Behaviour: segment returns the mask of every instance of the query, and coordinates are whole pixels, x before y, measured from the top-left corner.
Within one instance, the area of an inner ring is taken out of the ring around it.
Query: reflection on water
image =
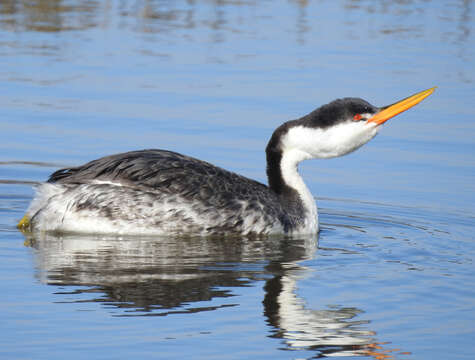
[[[27,244],[34,248],[37,267],[37,275],[42,282],[53,285],[83,285],[100,287],[105,292],[105,301],[116,303],[118,307],[126,306],[135,309],[139,315],[152,310],[182,308],[193,302],[210,300],[216,297],[233,296],[228,291],[216,290],[225,287],[241,287],[267,276],[266,262],[280,260],[294,262],[311,257],[315,249],[315,239],[309,239],[291,243],[277,239],[270,241],[259,240],[208,238],[173,238],[139,237],[93,237],[74,235],[57,236],[52,234],[44,234],[39,238],[28,237]]]
[[[30,1],[4,0],[0,3],[0,27],[12,31],[29,30],[44,32],[51,32],[87,29],[93,27],[106,27],[114,24],[113,18],[118,15],[121,19],[118,26],[131,26],[137,31],[148,33],[156,33],[180,29],[191,29],[203,26],[216,31],[225,30],[225,32],[246,32],[246,24],[256,20],[256,16],[253,12],[235,15],[227,10],[231,8],[247,8],[251,10],[266,5],[256,0],[240,1],[211,1],[196,3],[192,1],[161,1],[143,0],[135,2],[85,1],[43,0]],[[374,32],[387,35],[398,33],[404,33],[419,37],[424,31],[424,27],[407,21],[423,21],[425,13],[434,7],[444,10],[438,19],[440,25],[449,24],[443,35],[450,41],[465,42],[471,35],[471,20],[472,2],[465,0],[454,1],[441,7],[433,1],[374,1],[346,0],[339,3],[343,10],[348,12],[349,18],[346,25],[352,26],[351,13],[361,11],[365,13],[399,17],[401,21],[386,22]],[[295,0],[291,2],[297,7],[294,24],[298,42],[305,43],[305,33],[311,33],[318,24],[308,20],[307,8],[316,5],[306,0]],[[218,34],[213,38],[218,42],[224,40]],[[127,19],[136,20],[128,23]],[[262,19],[259,15],[257,20]]]
[[[297,295],[298,280],[306,276],[309,270],[295,262],[282,262],[278,261],[269,263],[267,269],[275,276],[265,283],[264,313],[270,323],[274,328],[271,336],[276,338],[283,339],[289,350],[310,350],[318,352],[319,357],[344,356],[370,356],[376,359],[388,359],[393,358],[392,352],[396,352],[401,355],[410,353],[385,347],[385,343],[379,343],[376,338],[376,333],[370,330],[370,321],[358,318],[364,311],[355,307],[333,306],[325,309],[317,310],[307,308],[304,300]]]
[[[358,319],[363,310],[352,307],[336,307],[318,310],[308,309],[296,292],[299,279],[306,277],[312,271],[299,263],[315,256],[316,242],[314,238],[293,240],[273,239],[262,240],[197,238],[191,239],[156,238],[117,238],[44,234],[37,238],[28,237],[25,243],[35,249],[37,275],[45,284],[76,287],[69,293],[65,287],[58,295],[68,294],[78,298],[78,302],[100,302],[121,311],[112,316],[160,316],[211,311],[230,306],[239,306],[239,298],[229,303],[213,305],[217,299],[234,296],[232,288],[254,285],[264,280],[265,297],[262,302],[264,315],[272,328],[270,337],[283,340],[289,350],[308,350],[327,356],[373,356],[378,359],[388,358],[391,351],[377,343],[375,332],[370,330],[370,321]],[[78,295],[90,296],[88,301]]]
[[[59,31],[84,29],[99,25],[96,18],[99,2],[95,1],[79,1],[75,2],[58,0],[45,0],[29,1],[23,0],[19,1],[15,0],[3,0],[0,4],[0,13],[2,17],[1,23],[5,29],[16,31],[23,30],[29,30],[45,32],[54,32]]]
[[[470,83],[474,81],[469,64],[474,61],[473,42],[473,1],[462,0],[450,2],[422,1],[370,1],[342,0],[338,2],[326,1],[315,2],[295,0],[287,4],[256,1],[163,1],[141,0],[132,2],[43,0],[27,1],[4,0],[0,2],[0,29],[19,34],[30,31],[40,34],[79,31],[97,40],[97,34],[89,31],[96,29],[105,33],[109,30],[130,31],[129,40],[133,43],[140,38],[148,44],[137,51],[141,54],[166,59],[176,56],[188,56],[170,49],[169,45],[184,44],[196,55],[202,55],[203,49],[193,51],[195,44],[209,43],[216,46],[244,39],[265,40],[258,45],[246,46],[233,46],[225,51],[214,46],[205,50],[207,62],[214,63],[238,62],[258,56],[265,57],[274,51],[276,37],[289,36],[291,47],[293,42],[303,48],[309,46],[324,52],[328,49],[326,42],[338,41],[338,34],[348,41],[361,41],[360,49],[354,53],[355,58],[362,55],[358,51],[370,53],[375,45],[368,44],[366,40],[383,42],[386,47],[394,41],[406,40],[409,44],[399,49],[411,56],[417,55],[418,48],[414,41],[437,41],[450,47],[450,55],[462,63],[449,66],[443,62],[444,77],[455,77],[463,83]],[[37,38],[28,40],[27,52],[45,56],[64,55],[75,40]],[[24,39],[0,40],[3,54],[9,55],[8,48],[21,49]],[[302,66],[315,66],[314,55],[310,53],[298,59]],[[280,33],[268,31],[284,20],[288,22]],[[428,57],[435,62],[441,62],[440,55],[427,53]],[[119,44],[112,46],[109,54],[119,50]],[[364,67],[368,59],[354,60]],[[392,67],[393,62],[387,62],[385,66]],[[294,49],[288,53],[296,53]],[[164,45],[157,47],[157,43]]]

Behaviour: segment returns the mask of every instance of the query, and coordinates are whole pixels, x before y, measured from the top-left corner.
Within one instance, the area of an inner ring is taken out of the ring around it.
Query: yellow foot
[[[27,215],[24,215],[23,217],[17,225],[17,228],[20,230],[25,231],[23,230],[28,230],[30,226],[30,221]]]

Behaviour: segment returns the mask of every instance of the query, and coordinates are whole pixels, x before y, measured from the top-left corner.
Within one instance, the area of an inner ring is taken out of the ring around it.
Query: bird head
[[[395,116],[417,104],[434,92],[435,87],[420,92],[387,106],[377,107],[360,98],[348,98],[338,99],[320,107],[309,114],[297,120],[289,121],[277,129],[269,145],[274,144],[274,150],[284,153],[293,153],[296,159],[302,160],[314,158],[330,158],[345,155],[359,148],[373,138],[378,132],[382,124]],[[272,150],[268,145],[268,151]]]

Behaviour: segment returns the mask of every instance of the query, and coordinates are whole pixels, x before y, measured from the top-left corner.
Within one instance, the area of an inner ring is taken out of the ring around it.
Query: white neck
[[[301,125],[293,126],[281,137],[279,146],[281,151],[282,157],[280,163],[280,167],[281,175],[285,184],[297,192],[303,204],[305,212],[305,218],[303,228],[297,231],[302,232],[313,233],[318,231],[318,220],[317,207],[314,199],[312,195],[298,172],[298,163],[304,160],[318,158],[328,158],[345,155],[355,150],[373,138],[378,133],[378,127],[373,124],[369,124],[365,122],[346,122],[326,128],[312,128]]]
[[[305,184],[302,178],[298,172],[298,163],[304,160],[312,158],[309,154],[298,149],[291,149],[284,152],[282,158],[280,165],[283,179],[286,184],[297,192],[303,204],[305,212],[305,219],[303,227],[296,232],[307,233],[314,233],[318,232],[318,216],[316,203],[311,193]]]

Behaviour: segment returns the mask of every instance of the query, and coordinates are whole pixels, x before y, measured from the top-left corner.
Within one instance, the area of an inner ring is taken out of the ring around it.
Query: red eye
[[[358,121],[362,119],[362,115],[360,114],[356,114],[357,115],[354,115],[353,119],[355,120],[353,121]]]

